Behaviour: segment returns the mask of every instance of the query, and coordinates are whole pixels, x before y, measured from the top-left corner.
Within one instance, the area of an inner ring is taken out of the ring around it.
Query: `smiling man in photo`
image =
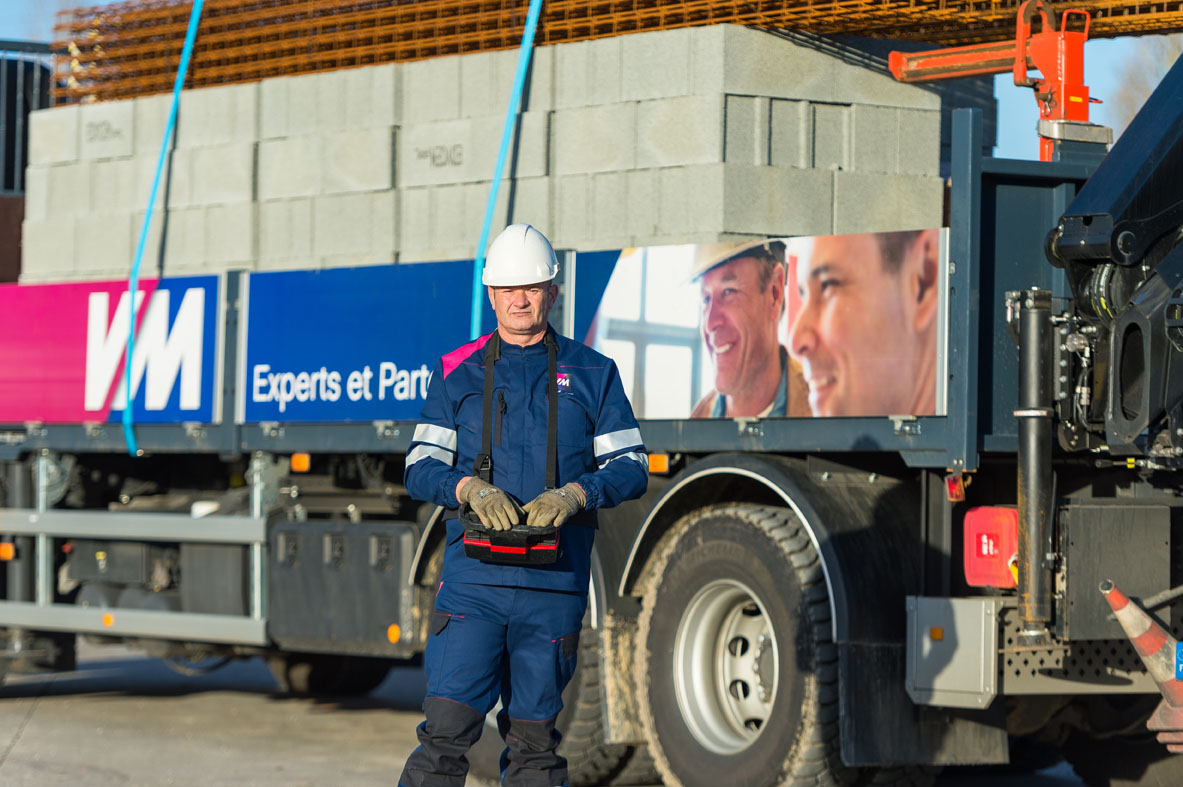
[[[886,233],[820,237],[811,239],[812,248],[802,256],[796,272],[796,287],[802,303],[790,329],[790,352],[801,364],[808,387],[808,403],[814,416],[930,415],[935,414],[940,243],[937,229]]]
[[[715,387],[694,408],[691,418],[732,417],[808,416],[807,393],[798,366],[778,341],[778,327],[785,310],[785,246],[782,240],[770,240],[750,243],[702,244],[696,250],[694,276],[699,282],[701,299],[700,326],[705,345],[715,364]]]

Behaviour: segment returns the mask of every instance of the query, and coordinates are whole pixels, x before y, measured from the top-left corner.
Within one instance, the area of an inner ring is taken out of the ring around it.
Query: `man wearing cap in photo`
[[[448,508],[442,575],[424,658],[428,683],[418,747],[409,757],[399,780],[401,787],[457,787],[464,784],[469,766],[466,753],[481,735],[487,714],[501,700],[498,727],[506,746],[501,758],[502,785],[553,787],[569,784],[566,761],[555,752],[562,737],[555,727],[563,690],[573,676],[589,586],[591,551],[597,524],[596,511],[643,495],[647,485],[648,456],[614,362],[586,346],[556,334],[546,320],[556,298],[558,264],[549,241],[534,227],[517,223],[505,229],[490,245],[483,277],[497,321],[497,330],[442,357],[436,366],[406,460],[405,483],[411,497]],[[491,548],[475,557],[466,551],[467,534],[455,511],[463,506],[490,531],[509,531],[516,525],[560,528],[552,562],[522,565],[498,561]]]
[[[790,328],[790,350],[802,366],[809,391],[809,405],[814,416],[932,415],[936,412],[937,353],[940,253],[939,231],[932,229],[872,234],[858,234],[800,239],[802,251],[795,278],[802,304]]]
[[[785,246],[781,240],[744,243],[701,244],[696,250],[693,277],[699,281],[701,297],[700,325],[704,341],[715,365],[715,387],[694,408],[691,418],[734,417],[809,416],[808,393],[798,366],[777,339],[778,327],[785,310]]]

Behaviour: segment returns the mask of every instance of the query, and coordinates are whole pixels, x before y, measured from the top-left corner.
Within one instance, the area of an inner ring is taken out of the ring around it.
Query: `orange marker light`
[[[10,561],[15,559],[15,544],[11,542],[0,542],[0,561]]]
[[[388,641],[393,644],[398,642],[401,637],[401,627],[397,624],[391,624],[387,630]]]
[[[298,453],[292,455],[290,461],[290,467],[292,472],[297,473],[306,473],[310,471],[311,458],[309,453]]]
[[[943,641],[944,636],[944,632],[942,627],[931,627],[929,633],[931,641]]]
[[[109,627],[113,626],[114,622],[114,616],[110,613],[104,613],[101,619],[102,625],[105,627]]]
[[[669,473],[669,455],[662,453],[648,453],[649,465],[649,473]]]

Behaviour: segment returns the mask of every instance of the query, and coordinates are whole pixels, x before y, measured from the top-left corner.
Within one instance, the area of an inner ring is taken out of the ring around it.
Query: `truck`
[[[1183,450],[1181,210],[1183,64],[1176,64],[1114,148],[1050,129],[1050,162],[985,157],[980,111],[952,112],[946,227],[919,230],[930,242],[933,376],[926,401],[908,411],[821,412],[827,379],[814,360],[806,413],[690,418],[691,404],[722,381],[709,368],[729,339],[711,334],[695,268],[706,242],[563,252],[556,328],[613,356],[633,397],[649,456],[650,486],[644,498],[601,513],[579,661],[559,722],[574,784],[930,784],[942,765],[1006,764],[1045,748],[1064,755],[1087,784],[1176,784],[1183,778],[1183,762],[1149,733],[1148,719],[1173,747],[1173,680],[1140,658],[1150,632],[1163,649],[1180,630],[1179,458]],[[284,690],[303,695],[368,693],[395,664],[415,663],[425,647],[444,546],[443,511],[412,500],[401,483],[415,422],[436,358],[468,340],[470,260],[331,268],[170,274],[141,280],[134,298],[120,279],[0,285],[0,559],[5,670],[72,669],[77,638],[130,645],[190,671],[245,657],[264,657]],[[786,369],[812,362],[796,335],[811,304],[818,250],[834,235],[763,237],[789,275],[775,329],[787,344]],[[475,773],[496,777],[498,746],[493,716],[471,757]],[[1126,631],[1130,597],[1143,630]],[[464,154],[441,144],[441,167]],[[116,144],[114,130],[89,142]]]

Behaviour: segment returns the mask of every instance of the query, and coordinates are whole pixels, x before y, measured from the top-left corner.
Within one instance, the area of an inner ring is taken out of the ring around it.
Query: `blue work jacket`
[[[464,554],[463,528],[454,517],[448,519],[443,581],[586,592],[589,580],[590,556],[596,524],[595,510],[641,496],[647,487],[648,458],[614,361],[582,344],[557,335],[558,411],[556,487],[575,481],[586,491],[586,508],[567,520],[560,528],[561,553],[556,563],[538,566],[517,566],[486,563]],[[443,356],[433,371],[422,413],[406,458],[405,485],[413,498],[457,510],[456,483],[473,472],[474,459],[481,452],[484,378],[484,348],[491,334]],[[524,347],[501,341],[501,356],[494,366],[491,482],[523,506],[545,490],[548,405],[547,394],[548,360],[544,341]]]

